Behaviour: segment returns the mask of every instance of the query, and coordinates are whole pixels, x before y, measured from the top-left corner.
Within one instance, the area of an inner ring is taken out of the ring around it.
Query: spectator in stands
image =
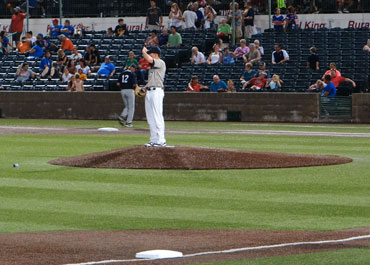
[[[324,80],[325,85],[323,87],[321,94],[322,97],[335,97],[336,95],[336,88],[331,80],[332,79],[330,75],[325,75]]]
[[[39,33],[36,38],[41,43],[41,47],[42,47],[44,51],[47,50],[54,51],[55,53],[58,49],[58,48],[55,44],[50,42],[46,39],[44,38],[43,34]]]
[[[232,53],[230,53],[230,51],[229,47],[225,47],[224,50],[223,56],[222,59],[222,63],[225,64],[233,64],[235,61],[232,55]]]
[[[151,35],[147,37],[145,44],[147,46],[159,46],[159,41],[157,37],[157,32],[156,30],[152,30],[151,33]]]
[[[80,63],[76,66],[76,69],[77,71],[82,70],[82,71],[86,76],[90,76],[91,74],[91,72],[90,67],[89,67],[84,59],[82,59],[78,62]]]
[[[66,83],[70,81],[73,76],[73,74],[71,74],[68,70],[66,66],[64,69],[64,70],[63,74],[61,78],[62,82]]]
[[[251,2],[247,1],[246,3],[245,1],[245,8],[243,12],[244,20],[244,38],[246,39],[250,39],[253,34],[254,23],[254,19],[255,13],[253,8]]]
[[[66,67],[70,73],[75,74],[77,71],[76,65],[76,61],[72,60],[68,60],[67,62],[67,66]]]
[[[196,29],[196,28],[195,24],[197,20],[197,15],[193,10],[193,4],[191,3],[189,3],[186,10],[183,15],[185,23],[185,29]]]
[[[195,23],[196,28],[198,29],[202,28],[202,27],[204,24],[204,16],[202,12],[199,8],[199,6],[198,2],[194,2],[193,7],[195,14],[196,12],[197,18],[197,19]]]
[[[206,9],[209,8],[213,16],[213,20],[214,19],[217,17],[217,13],[214,8],[210,5],[208,4],[207,6],[207,1],[200,1],[200,6],[199,10],[202,12],[204,19],[205,17]]]
[[[68,38],[72,36],[74,32],[74,27],[70,25],[70,20],[65,20],[64,26],[60,29],[61,34],[65,34],[63,35]]]
[[[214,21],[214,15],[210,6],[206,6],[204,10],[204,29],[209,30],[209,29],[213,29],[215,24]]]
[[[311,47],[310,50],[310,56],[308,56],[307,63],[307,68],[314,70],[319,70],[319,57],[317,55],[317,51],[316,47]]]
[[[100,53],[99,52],[96,48],[94,44],[90,44],[86,49],[87,51],[84,56],[86,63],[92,66],[96,66],[100,65],[101,61]]]
[[[266,63],[264,62],[260,62],[259,67],[259,72],[263,72],[267,75],[265,77],[269,79],[270,77],[270,71],[266,69]],[[255,74],[258,75],[258,74],[259,73]]]
[[[74,50],[74,46],[71,40],[68,38],[63,34],[60,34],[58,38],[60,39],[61,43],[61,47],[60,47],[62,50],[72,52]]]
[[[81,79],[79,74],[75,74],[73,79],[72,77],[71,79],[68,83],[68,90],[72,92],[84,92],[84,87],[83,83],[85,83]]]
[[[7,32],[5,31],[1,31],[0,33],[2,45],[3,53],[5,53],[9,52],[9,48],[8,47],[9,45],[12,49],[14,47],[9,42],[9,38],[7,36]]]
[[[363,48],[364,51],[369,51],[370,53],[370,38],[369,40],[368,38],[367,43]]]
[[[228,88],[227,84],[223,81],[219,79],[221,78],[217,75],[214,75],[213,78],[213,82],[211,84],[210,88],[210,92],[223,92],[227,90]]]
[[[171,7],[171,10],[169,16],[170,22],[170,26],[172,27],[173,25],[176,29],[177,30],[181,29],[183,25],[184,18],[180,9],[177,3],[173,3]]]
[[[333,78],[339,76],[341,76],[341,74],[339,70],[337,70],[336,65],[334,62],[331,62],[329,65],[329,70],[326,71],[322,77],[323,80],[326,74],[327,76],[328,74]]]
[[[29,32],[26,32],[27,41],[29,41],[31,46],[33,46],[37,40],[35,36],[33,36],[33,32],[31,31],[27,31]]]
[[[240,47],[237,47],[233,53],[232,54],[236,59],[240,59],[244,56],[243,55],[248,53],[249,52],[249,48],[246,44],[246,40],[245,39],[241,39],[240,42]]]
[[[272,64],[281,64],[289,61],[289,56],[286,50],[284,50],[282,45],[280,44],[275,44],[275,50],[272,54]]]
[[[294,7],[290,6],[288,8],[288,14],[287,14],[285,19],[286,21],[285,26],[285,30],[288,31],[296,30],[297,28],[297,20],[298,18],[295,11]]]
[[[227,92],[236,92],[236,87],[235,89],[234,81],[231,79],[230,78],[227,82],[227,86],[228,86]]]
[[[111,61],[110,56],[106,56],[104,62],[105,63],[102,63],[97,73],[102,76],[108,76],[110,77],[114,75],[115,71],[115,67]]]
[[[138,69],[137,73],[136,73],[139,78],[139,84],[145,84],[145,80],[147,79],[148,72],[150,68],[150,64],[144,57],[140,59],[138,63]]]
[[[44,56],[40,62],[39,68],[41,73],[41,77],[50,76],[48,77],[53,77],[55,73],[54,63],[53,62],[50,58],[51,58],[51,52],[48,50],[46,51]]]
[[[77,71],[80,76],[80,79],[83,81],[87,80],[87,75],[82,71],[84,70],[80,69]]]
[[[162,46],[167,45],[169,36],[168,31],[168,29],[167,28],[163,28],[162,32],[158,37],[159,42],[159,46]]]
[[[187,90],[187,92],[200,92],[201,89],[208,89],[208,86],[206,86],[199,84],[199,80],[198,76],[194,75],[195,76],[192,76],[191,80],[188,85]]]
[[[243,16],[242,12],[239,8],[239,6],[238,2],[235,2],[235,35],[236,41],[238,41],[242,38],[243,34],[242,29],[242,16]],[[228,24],[232,25],[233,10],[233,6],[232,1],[229,5],[228,22]]]
[[[284,30],[284,28],[285,20],[283,15],[281,15],[281,11],[280,8],[276,8],[275,11],[275,13],[272,18],[272,23],[276,32],[283,32]]]
[[[73,51],[73,52],[74,53],[67,57],[70,59],[76,61],[78,61],[83,58],[82,54],[80,53],[79,52],[77,48],[75,47]]]
[[[74,32],[73,36],[74,34],[74,36],[78,36],[80,37],[84,35],[85,35],[86,27],[81,23],[80,23],[75,27]]]
[[[66,68],[67,62],[67,57],[62,49],[59,49],[57,53],[57,61],[56,59],[57,64],[56,68],[60,75],[64,72],[64,68]]]
[[[58,37],[61,33],[61,29],[64,27],[61,25],[59,25],[59,20],[56,18],[52,20],[52,24],[54,24],[50,27],[49,31],[49,35],[52,37]]]
[[[118,18],[118,25],[116,25],[114,32],[117,37],[125,35],[127,35],[128,31],[127,33],[127,26],[128,25],[124,24],[124,19],[120,18],[119,20]]]
[[[114,36],[114,32],[112,28],[113,27],[109,27],[107,30],[107,31],[105,35],[105,36],[110,37]]]
[[[0,55],[3,55],[4,51],[2,45],[2,38],[0,35]]]
[[[226,19],[224,17],[221,21],[221,24],[218,25],[217,33],[217,37],[219,42],[220,47],[223,47],[223,42],[228,43],[229,43],[231,34],[232,34],[230,25],[226,23]]]
[[[38,59],[42,57],[44,53],[43,48],[42,50],[41,43],[38,41],[37,40],[34,46],[33,46],[29,52],[29,54],[28,58],[31,59]]]
[[[256,39],[254,42],[256,48],[259,53],[260,53],[261,57],[264,55],[264,49],[261,45],[260,47],[260,41]]]
[[[202,52],[201,53],[197,47],[193,47],[192,50],[192,55],[190,59],[191,63],[196,64],[202,64],[206,62],[204,54]]]
[[[273,75],[271,80],[267,81],[266,85],[266,89],[268,87],[272,90],[280,89],[282,86],[283,81],[281,80],[279,75],[273,74],[275,75]]]
[[[136,58],[135,59],[135,54],[132,50],[131,52],[130,50],[128,58],[125,65],[125,69],[128,69],[131,65],[135,65],[136,68],[138,66],[138,62]]]
[[[259,89],[264,88],[268,79],[266,77],[266,73],[261,71],[258,73],[258,77],[255,77],[251,79],[246,83],[246,87],[250,87],[253,90],[261,90]]]
[[[223,55],[221,51],[220,53],[220,46],[218,44],[214,44],[213,47],[213,52],[209,55],[207,60],[207,64],[211,64],[222,63],[222,61]]]
[[[163,17],[160,8],[156,6],[156,2],[152,0],[150,2],[151,7],[147,10],[145,28],[151,30],[157,30],[157,31],[161,29],[163,24]]]
[[[23,25],[25,17],[26,19],[26,14],[20,11],[22,10],[18,7],[17,7],[15,8],[14,9],[14,13],[11,18],[11,23],[9,27],[11,33],[13,33],[13,34],[12,38],[16,45],[20,42],[20,38],[22,34],[23,30]]]
[[[181,35],[177,32],[177,28],[175,26],[171,26],[170,30],[171,34],[169,35],[168,42],[167,46],[172,47],[179,47],[182,43],[182,39]]]
[[[246,63],[245,65],[245,69],[242,76],[241,75],[240,79],[242,86],[242,88],[245,89],[248,83],[247,82],[253,78],[254,78],[257,73],[257,71],[253,69],[253,65],[250,63]]]
[[[32,78],[36,77],[36,73],[35,73],[30,69],[29,68],[29,64],[27,63],[22,63],[18,68],[16,72],[16,81],[20,82],[24,82]]]
[[[250,51],[248,53],[243,55],[243,60],[245,63],[249,63],[247,62],[254,64],[252,63],[259,62],[261,60],[261,56],[256,47],[254,43],[252,43],[249,45],[249,49]]]
[[[337,0],[338,4],[338,13],[349,13],[349,8],[353,3],[353,1],[351,0]]]
[[[17,44],[17,52],[21,53],[25,53],[31,49],[31,47],[30,42],[28,42],[26,37],[24,35],[22,38],[22,41]]]

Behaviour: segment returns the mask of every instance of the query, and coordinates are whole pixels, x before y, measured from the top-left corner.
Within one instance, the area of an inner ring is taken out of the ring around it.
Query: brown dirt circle
[[[83,263],[107,260],[123,260],[134,259],[137,252],[156,249],[163,249],[179,251],[186,255],[202,252],[228,250],[238,248],[265,246],[285,243],[318,241],[327,240],[336,240],[370,234],[370,228],[358,228],[344,230],[323,232],[301,231],[272,231],[258,230],[254,231],[242,230],[157,230],[135,231],[80,231],[0,234],[0,265],[27,265]],[[303,245],[257,250],[250,250],[225,254],[214,254],[174,259],[146,261],[123,262],[107,263],[108,264],[136,264],[140,265],[155,264],[169,264],[174,265],[239,260],[262,257],[278,256],[334,250],[348,248],[370,247],[370,239],[362,239],[348,242],[310,245]]]
[[[251,169],[284,168],[332,165],[351,163],[353,159],[331,155],[309,155],[263,152],[241,150],[221,149],[201,147],[193,147],[177,146],[172,148],[168,147],[155,147],[133,146],[131,147],[89,154],[73,157],[61,158],[48,162],[55,165],[95,168],[145,169],[190,169],[194,170],[217,169]]]

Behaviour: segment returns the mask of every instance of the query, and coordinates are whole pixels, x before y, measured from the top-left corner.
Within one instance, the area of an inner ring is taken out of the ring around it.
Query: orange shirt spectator
[[[21,53],[25,53],[31,49],[31,45],[30,44],[26,39],[26,37],[23,37],[21,42],[18,43],[17,48],[18,52]]]
[[[138,63],[139,68],[144,70],[148,70],[150,67],[150,65],[148,61],[143,58],[141,58]]]
[[[62,33],[59,37],[59,38],[61,41],[61,48],[62,50],[66,50],[73,51],[74,50],[74,46],[71,40],[64,35]]]

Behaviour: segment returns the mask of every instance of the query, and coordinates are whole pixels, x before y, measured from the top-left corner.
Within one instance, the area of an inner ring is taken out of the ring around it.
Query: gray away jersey
[[[150,69],[149,70],[148,78],[148,82],[145,87],[158,87],[162,88],[165,86],[163,85],[166,69],[166,65],[164,61],[160,59],[153,59],[153,63]]]

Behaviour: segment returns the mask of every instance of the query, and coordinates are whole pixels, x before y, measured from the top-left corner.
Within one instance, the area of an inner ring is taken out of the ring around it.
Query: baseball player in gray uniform
[[[150,129],[150,139],[149,143],[145,144],[146,147],[166,147],[165,133],[165,125],[163,115],[163,110],[164,88],[163,83],[166,70],[166,65],[164,61],[160,59],[160,49],[157,47],[151,47],[148,51],[146,47],[143,47],[142,52],[143,56],[149,63],[151,67],[148,74],[148,82],[145,87],[147,91],[145,98],[145,106],[146,116]]]
[[[137,80],[135,72],[136,68],[134,64],[129,67],[130,68],[123,71],[118,80],[117,84],[121,89],[121,93],[123,101],[125,106],[123,111],[120,116],[118,116],[119,123],[124,126],[129,128],[133,127],[132,122],[134,116],[135,106],[135,96],[134,91],[137,85]]]

